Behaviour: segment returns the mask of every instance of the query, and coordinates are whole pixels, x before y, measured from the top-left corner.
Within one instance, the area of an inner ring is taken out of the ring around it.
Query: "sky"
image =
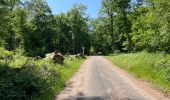
[[[102,0],[45,0],[48,4],[52,10],[53,14],[54,14],[66,13],[73,5],[73,4],[78,3],[85,4],[83,5],[87,6],[87,13],[90,17],[95,18],[97,18],[100,7],[101,9],[101,4]],[[136,0],[132,0],[134,1]]]
[[[45,0],[48,4],[52,10],[53,14],[54,14],[66,13],[73,5],[73,4],[78,3],[85,4],[83,5],[87,6],[87,13],[90,17],[95,18],[99,15],[98,14],[100,8],[101,2],[103,0]]]

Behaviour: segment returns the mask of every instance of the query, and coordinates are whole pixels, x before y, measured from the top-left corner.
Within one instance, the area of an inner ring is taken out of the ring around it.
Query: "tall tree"
[[[14,24],[13,22],[15,14],[14,11],[15,11],[18,6],[19,8],[20,2],[19,0],[11,0],[7,1],[3,0],[0,3],[1,8],[0,9],[1,13],[0,16],[2,21],[1,21],[0,25],[1,39],[2,39],[1,44],[3,41],[3,45],[6,49],[10,50],[14,50],[16,47],[16,35],[13,28]]]
[[[102,13],[104,18],[107,20],[105,20],[108,24],[109,22],[109,28],[110,26],[109,31],[110,35],[112,38],[112,44],[114,49],[123,50],[124,47],[125,47],[123,43],[127,40],[128,42],[128,47],[125,49],[124,50],[131,50],[132,46],[130,34],[129,33],[131,32],[130,28],[131,30],[131,25],[129,19],[128,20],[128,15],[130,7],[130,0],[103,0],[102,3],[101,13]],[[105,26],[108,27],[108,25]]]
[[[105,20],[104,22],[105,18],[100,18],[100,17],[94,20],[91,20],[91,26],[92,28],[90,36],[91,37],[92,45],[92,46],[94,50],[94,52],[99,53],[99,52],[103,54],[106,54],[112,51],[112,38],[109,33],[109,27],[106,27],[106,25]]]
[[[67,14],[61,13],[63,14],[56,15],[55,18],[56,21],[55,26],[55,34],[54,39],[53,41],[56,48],[57,49],[63,53],[67,53],[71,52],[72,46],[70,44],[72,43],[72,39],[71,28],[70,28],[68,19]]]
[[[70,32],[72,35],[72,43],[71,43],[73,48],[72,49],[72,53],[77,53],[82,52],[82,49],[83,45],[86,49],[84,50],[88,53],[89,53],[90,45],[90,40],[88,32],[87,18],[85,13],[86,7],[84,5],[80,4],[77,4],[73,6],[74,7],[69,10],[67,14],[70,28],[71,28]]]
[[[114,26],[114,30],[116,35],[117,36],[115,40],[117,45],[117,47],[119,50],[123,50],[124,46],[123,44],[125,40],[126,41],[127,39],[128,43],[128,47],[124,50],[131,50],[132,48],[131,38],[129,33],[131,32],[131,26],[130,22],[128,18],[128,15],[130,7],[130,0],[116,0],[115,3],[116,14],[114,22],[115,22]]]
[[[32,30],[27,33],[28,34],[29,42],[27,43],[26,50],[31,52],[35,52],[35,54],[40,53],[49,52],[47,51],[52,51],[54,50],[52,38],[54,34],[53,29],[52,30],[53,26],[54,18],[51,12],[51,10],[48,5],[44,0],[30,0],[27,4],[27,9],[29,13],[29,25],[28,29],[30,30]]]
[[[114,2],[116,1],[112,0],[103,0],[102,3],[102,7],[100,13],[101,11],[101,15],[102,13],[105,17],[105,15],[109,17],[110,27],[110,32],[112,35],[114,31],[113,28],[114,17],[115,11],[115,3]]]
[[[170,52],[170,48],[168,44],[170,43],[169,36],[170,38],[169,23],[170,25],[169,19],[170,11],[169,6],[169,1],[165,0],[164,1],[156,0],[148,0],[145,4],[145,6],[142,6],[136,9],[134,14],[139,16],[133,21],[132,32],[132,36],[133,42],[135,45],[136,50],[141,50],[145,49],[151,52],[162,51]]]
[[[105,16],[108,22],[108,25],[110,25],[106,27],[109,27],[109,33],[112,38],[112,44],[114,47],[112,48],[115,48],[115,42],[114,37],[115,39],[114,26],[114,17],[116,13],[115,12],[115,0],[103,0],[102,3],[101,10],[100,8],[100,13],[104,18]]]

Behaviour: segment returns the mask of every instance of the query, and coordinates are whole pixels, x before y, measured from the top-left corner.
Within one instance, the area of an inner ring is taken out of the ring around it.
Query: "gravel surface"
[[[161,93],[158,91],[154,89],[147,83],[139,80],[135,78],[126,72],[117,67],[112,65],[112,63],[102,57],[98,56],[94,56],[87,59],[78,71],[73,77],[66,85],[65,89],[59,93],[61,94],[56,95],[55,100],[170,100]]]

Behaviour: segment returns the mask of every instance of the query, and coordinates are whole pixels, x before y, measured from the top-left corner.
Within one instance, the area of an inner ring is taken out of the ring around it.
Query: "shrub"
[[[1,49],[2,52],[6,52],[7,55],[8,53],[11,57],[10,59],[6,59],[5,54],[4,56],[0,55],[4,59],[0,59],[0,99],[3,100],[49,100],[53,99],[54,95],[60,91],[64,86],[65,83],[73,74],[79,67],[82,61],[83,60],[76,59],[72,60],[72,61],[67,59],[63,65],[61,65],[57,64],[50,60],[43,60],[45,59],[37,60],[33,59],[35,58],[27,57],[22,55],[17,52],[12,52],[4,50]]]
[[[31,99],[29,98],[35,95],[35,94],[38,95],[45,93],[45,91],[49,90],[50,84],[51,86],[50,82],[53,80],[54,76],[56,78],[60,78],[60,75],[55,71],[54,70],[43,67],[38,67],[37,65],[31,64],[26,64],[20,68],[12,68],[7,65],[1,65],[0,70],[0,80],[1,78],[0,85],[0,98],[3,100],[22,100]],[[55,82],[54,80],[53,82]]]
[[[0,48],[0,61],[1,59],[8,60],[12,59],[13,52],[5,50],[6,49]]]

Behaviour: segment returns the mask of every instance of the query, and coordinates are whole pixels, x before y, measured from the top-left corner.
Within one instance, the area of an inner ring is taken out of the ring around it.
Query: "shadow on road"
[[[79,97],[74,100],[106,100],[106,99],[99,97]]]

